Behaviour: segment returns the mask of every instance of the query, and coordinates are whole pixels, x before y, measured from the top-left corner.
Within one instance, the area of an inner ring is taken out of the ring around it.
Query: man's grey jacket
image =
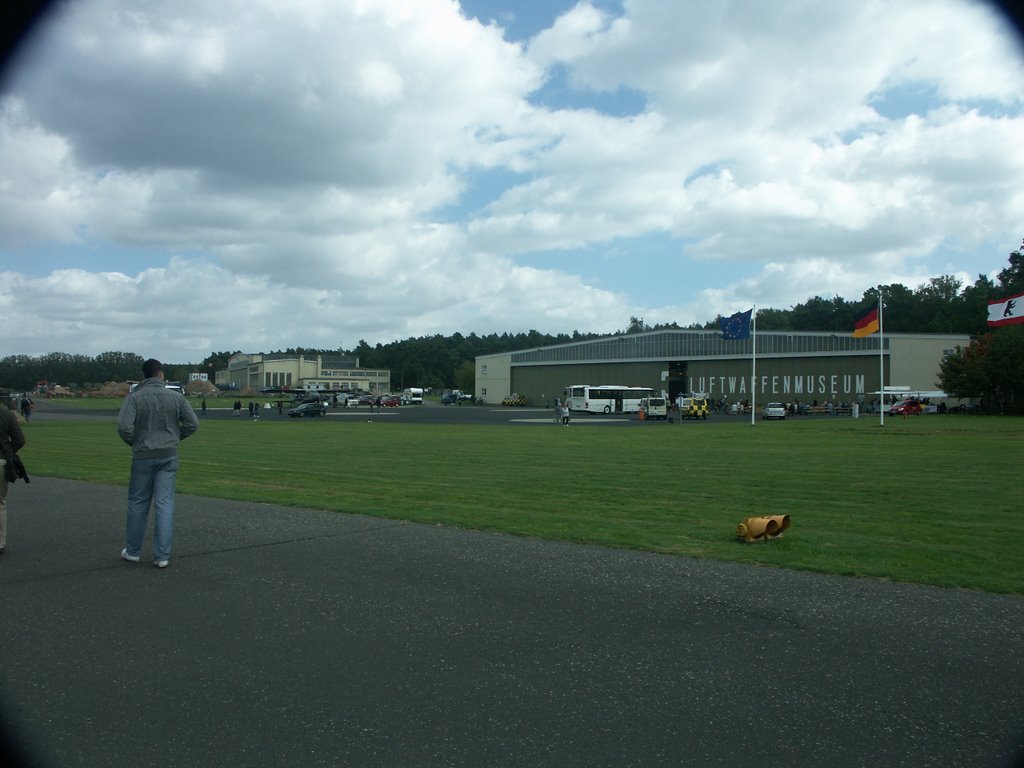
[[[178,443],[196,431],[199,425],[197,417],[192,407],[181,393],[167,388],[162,378],[147,378],[132,392],[127,396],[119,412],[117,431],[123,441],[132,447],[133,458],[156,458],[176,455]]]

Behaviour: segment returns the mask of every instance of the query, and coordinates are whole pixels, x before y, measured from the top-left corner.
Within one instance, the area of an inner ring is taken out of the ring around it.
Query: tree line
[[[1024,405],[1024,393],[1003,377],[1002,371],[1019,371],[1024,364],[1024,350],[1011,340],[1024,333],[1020,327],[991,330],[987,326],[987,302],[1024,291],[1024,246],[1009,255],[1009,262],[994,281],[982,274],[970,286],[950,275],[934,278],[912,290],[901,284],[882,285],[885,332],[966,333],[977,339],[967,350],[959,350],[943,364],[939,383],[944,390],[959,397],[987,398],[991,404],[1017,411]],[[431,335],[372,345],[361,339],[353,350],[336,350],[298,347],[275,351],[295,354],[358,357],[361,367],[391,370],[393,390],[411,386],[473,390],[474,360],[479,356],[592,339],[608,335],[582,332],[547,334],[532,330],[516,333]],[[94,357],[56,352],[37,357],[14,355],[0,359],[0,386],[17,391],[29,390],[42,380],[84,390],[96,389],[105,382],[135,380],[141,376],[142,356],[127,352],[105,352]],[[858,299],[815,296],[789,309],[761,308],[756,313],[757,330],[851,332],[856,321],[878,304],[877,289],[869,289]],[[224,369],[235,351],[213,352],[198,363],[165,364],[166,379],[186,381],[191,372],[206,372],[213,381],[215,372]],[[668,329],[717,329],[720,318],[682,327],[675,323],[648,325],[642,318],[632,317],[618,335]]]

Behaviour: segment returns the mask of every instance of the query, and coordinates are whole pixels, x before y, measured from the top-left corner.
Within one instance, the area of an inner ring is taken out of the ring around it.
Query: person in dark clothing
[[[0,469],[0,555],[5,551],[7,542],[7,515],[6,498],[8,490],[8,464],[13,461],[15,455],[25,444],[25,437],[15,414],[5,406],[0,405],[0,461],[3,465]]]

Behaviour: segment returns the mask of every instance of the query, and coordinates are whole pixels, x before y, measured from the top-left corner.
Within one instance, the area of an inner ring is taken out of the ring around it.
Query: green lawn
[[[406,425],[377,422],[205,420],[198,435],[182,444],[178,490],[183,493],[309,507],[682,555],[1024,595],[1024,521],[1021,516],[1024,421],[1010,418],[929,416],[887,420],[884,428],[874,419],[817,420],[710,425],[656,425],[642,429]],[[117,437],[112,422],[32,422],[24,460],[33,474],[126,485],[130,453]],[[754,514],[791,514],[792,527],[776,541],[745,544],[735,541],[736,523]]]

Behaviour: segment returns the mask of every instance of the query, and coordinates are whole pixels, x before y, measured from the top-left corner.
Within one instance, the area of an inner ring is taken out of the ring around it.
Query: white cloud
[[[876,281],[924,281],[939,269],[970,275],[995,270],[1020,239],[1024,69],[1012,36],[986,6],[957,0],[930,2],[801,3],[625,1],[622,15],[567,1],[552,25],[523,46],[505,41],[500,27],[469,20],[453,0],[123,3],[118,0],[84,0],[64,6],[9,82],[0,117],[0,253],[9,281],[0,298],[25,316],[19,350],[49,345],[98,353],[122,343],[133,352],[159,338],[164,358],[200,359],[214,348],[263,349],[376,341],[437,332],[615,330],[634,314],[664,322],[704,321],[734,305],[789,306],[820,292],[854,298]],[[645,268],[661,275],[686,272],[686,297],[669,291],[666,281],[638,281],[630,242],[660,237],[664,250],[644,252]],[[617,93],[635,96],[628,114],[604,107]]]

